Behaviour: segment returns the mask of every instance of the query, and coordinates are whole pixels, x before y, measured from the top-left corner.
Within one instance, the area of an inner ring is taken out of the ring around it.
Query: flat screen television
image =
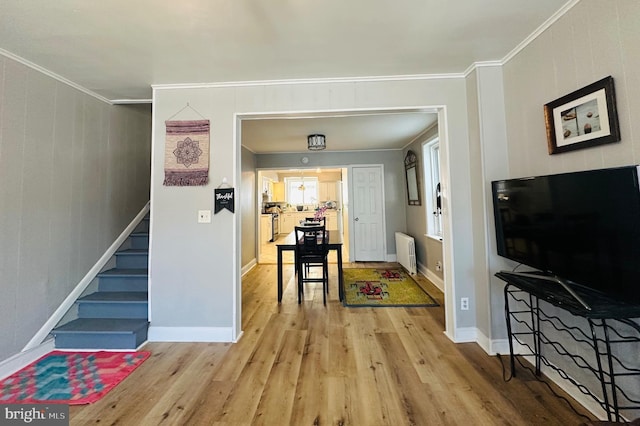
[[[536,269],[574,285],[583,286],[618,300],[632,304],[640,304],[640,198],[638,165],[624,167],[494,181],[492,187],[498,254],[504,257]]]

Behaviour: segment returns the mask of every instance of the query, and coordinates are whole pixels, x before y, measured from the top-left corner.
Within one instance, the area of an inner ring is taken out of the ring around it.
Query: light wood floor
[[[321,290],[308,286],[303,304],[297,305],[291,265],[285,266],[286,286],[282,305],[276,303],[276,265],[258,265],[243,278],[243,336],[237,344],[209,343],[149,343],[142,349],[152,351],[152,356],[130,376],[101,400],[89,406],[71,406],[71,425],[355,425],[359,426],[404,425],[578,425],[585,421],[523,369],[509,383],[505,382],[498,357],[490,357],[476,344],[454,344],[444,334],[444,313],[442,308],[345,308],[337,301],[336,268],[332,268],[330,301],[323,307]],[[419,278],[420,283],[442,304],[442,294],[424,278]]]

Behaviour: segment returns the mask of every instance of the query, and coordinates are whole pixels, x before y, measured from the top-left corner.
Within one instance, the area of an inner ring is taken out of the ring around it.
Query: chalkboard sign
[[[214,214],[218,213],[223,209],[227,209],[234,214],[234,188],[216,188],[215,191]]]

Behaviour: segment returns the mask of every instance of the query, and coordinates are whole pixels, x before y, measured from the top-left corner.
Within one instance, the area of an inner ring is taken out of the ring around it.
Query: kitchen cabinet
[[[337,212],[335,211],[327,211],[325,212],[326,222],[326,229],[329,230],[338,230]]]
[[[262,214],[260,220],[260,240],[262,244],[266,243],[270,241],[272,237],[272,215],[268,214]]]
[[[295,214],[291,212],[287,212],[280,215],[281,222],[280,223],[280,232],[283,234],[288,234],[294,230]]]
[[[329,201],[337,201],[337,186],[338,182],[334,181],[329,181],[325,182],[318,182],[318,192],[320,202]]]
[[[285,196],[285,192],[284,183],[282,182],[274,182],[273,184],[273,188],[272,201],[281,202],[282,202],[286,201]]]

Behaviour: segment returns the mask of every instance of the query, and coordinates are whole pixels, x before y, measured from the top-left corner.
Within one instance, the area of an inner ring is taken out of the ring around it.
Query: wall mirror
[[[413,151],[409,150],[406,155],[404,160],[405,164],[406,176],[407,184],[408,204],[413,205],[420,206],[421,204],[418,164],[417,157]]]

